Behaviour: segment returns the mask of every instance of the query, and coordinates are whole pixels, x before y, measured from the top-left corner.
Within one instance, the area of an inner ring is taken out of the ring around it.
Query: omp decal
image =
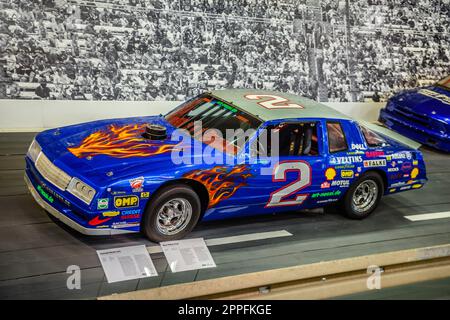
[[[126,196],[115,196],[114,199],[114,205],[117,209],[118,208],[137,207],[139,204],[139,197],[135,195],[128,195]]]
[[[354,171],[352,170],[342,170],[341,173],[341,178],[346,179],[350,179],[354,177]]]
[[[176,145],[151,142],[141,137],[141,135],[145,130],[146,124],[118,126],[111,125],[105,130],[96,131],[88,136],[76,147],[69,147],[68,150],[74,155],[79,158],[93,157],[99,155],[106,155],[118,158],[143,157],[165,153],[169,152],[176,149]]]
[[[140,197],[143,198],[149,198],[150,194],[150,192],[141,192],[141,193]]]

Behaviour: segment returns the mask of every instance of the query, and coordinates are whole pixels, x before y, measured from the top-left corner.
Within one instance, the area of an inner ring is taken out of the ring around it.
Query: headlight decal
[[[84,202],[89,205],[94,197],[96,193],[95,189],[91,187],[90,186],[79,179],[75,177],[73,177],[70,182],[66,190]]]

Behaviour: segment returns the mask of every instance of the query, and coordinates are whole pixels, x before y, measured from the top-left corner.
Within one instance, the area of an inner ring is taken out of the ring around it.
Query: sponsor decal
[[[397,163],[394,161],[391,162],[391,167],[396,167]]]
[[[352,151],[345,153],[348,155],[364,155],[364,151],[358,150],[354,150],[356,151]]]
[[[413,160],[413,162],[412,162],[414,166],[417,166],[418,164],[418,160]]]
[[[390,155],[386,156],[386,160],[390,161],[393,160],[405,160],[405,159],[409,160],[412,158],[412,154],[409,152],[400,152],[398,153],[394,153]]]
[[[141,192],[143,191],[144,177],[140,176],[142,177],[139,177],[129,180],[129,182],[133,192]]]
[[[416,166],[415,168],[413,168],[410,174],[411,178],[414,179],[418,176],[419,172],[419,170]]]
[[[112,220],[112,217],[108,217],[104,219],[100,219],[99,216],[97,216],[95,217],[88,222],[88,224],[92,226],[96,226],[104,223],[110,220],[111,218]]]
[[[402,164],[401,169],[403,172],[407,172],[411,171],[412,167],[412,164],[408,162],[406,162]]]
[[[321,189],[331,188],[330,187],[330,183],[327,181],[323,182],[321,185]]]
[[[348,156],[344,157],[334,157],[330,158],[330,163],[336,165],[341,165],[358,163],[363,162],[363,158],[360,156]]]
[[[374,160],[365,160],[363,163],[363,164],[365,168],[372,167],[381,167],[386,166],[386,160],[384,159],[378,159]]]
[[[42,186],[39,185],[38,184],[37,189],[43,198],[45,198],[48,202],[52,203],[54,202],[54,198],[44,190]]]
[[[334,180],[336,181],[332,181],[331,186],[338,186],[342,188],[346,187],[350,187],[349,186],[350,181],[348,180]]]
[[[393,167],[395,168],[388,168],[388,170],[386,171],[391,172],[398,172],[400,169],[397,167]]]
[[[121,220],[132,219],[139,219],[141,211],[137,209],[135,210],[130,210],[122,211],[121,214]]]
[[[354,177],[354,171],[352,170],[342,170],[341,173],[341,178],[346,179],[350,179]]]
[[[46,184],[42,182],[36,187],[38,190],[38,191],[42,196],[43,197],[51,203],[53,203],[55,199],[55,198],[66,205],[66,206],[70,207],[71,205],[69,201],[65,199],[46,185]],[[42,193],[43,192],[46,193],[49,198],[46,198]],[[40,191],[39,188],[43,189],[42,190],[42,192]]]
[[[109,193],[111,193],[111,195],[121,195],[126,194],[126,191],[113,191]]]
[[[321,200],[316,202],[318,204],[332,202],[338,201],[340,199],[334,199],[330,198],[330,199]]]
[[[398,182],[391,184],[390,187],[394,188],[398,187],[403,186],[407,183],[404,182]]]
[[[150,192],[141,192],[141,193],[140,197],[143,198],[149,198],[150,194]]]
[[[384,151],[366,151],[365,153],[366,157],[370,158],[374,158],[382,156],[385,154]]]
[[[118,211],[107,211],[102,213],[104,217],[114,217],[119,215],[121,213]]]
[[[137,207],[139,204],[139,197],[138,197],[135,195],[129,195],[125,196],[118,196],[114,197],[114,205],[117,209],[118,208]]]
[[[420,184],[415,184],[411,186],[413,187],[411,188],[416,189],[420,188],[424,185]]]
[[[347,165],[341,165],[333,167],[336,169],[351,169],[355,168],[355,165],[353,164],[345,164]]]
[[[351,145],[351,149],[360,150],[362,150],[366,149],[364,145],[362,144],[356,144],[352,143]]]
[[[107,198],[100,198],[99,200],[98,198],[97,205],[97,209],[99,210],[108,209],[109,205],[109,199]]]
[[[312,194],[311,198],[317,198],[328,197],[339,196],[341,193],[340,189],[335,191],[325,192],[320,193],[316,193]]]
[[[411,188],[410,184],[409,186],[400,187],[400,189],[401,191],[406,190],[412,189]]]
[[[401,179],[403,178],[403,174],[399,172],[399,173],[390,174],[389,177],[390,179],[395,180]]]
[[[392,193],[396,191],[396,190],[397,189],[393,188],[388,191],[391,193]]]
[[[336,174],[337,174],[335,169],[333,168],[328,168],[327,170],[326,168],[325,174],[325,178],[326,176],[327,180],[333,180],[335,178]]]
[[[121,222],[119,222],[113,223],[112,228],[120,228],[135,227],[140,225],[140,222],[132,223],[128,223],[125,221]]]
[[[362,169],[363,168],[359,167],[357,168],[357,172],[361,173]]]

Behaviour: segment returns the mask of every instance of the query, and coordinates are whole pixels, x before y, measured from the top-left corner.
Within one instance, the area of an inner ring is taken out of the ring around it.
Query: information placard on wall
[[[168,262],[172,272],[177,272],[200,269],[217,267],[203,238],[196,238],[194,239],[190,239],[175,241],[169,241],[160,243],[162,249]]]
[[[97,250],[97,254],[100,260],[109,284],[110,283],[154,276],[158,275],[156,270],[145,245],[136,245],[138,246],[133,246],[109,249],[101,250]]]

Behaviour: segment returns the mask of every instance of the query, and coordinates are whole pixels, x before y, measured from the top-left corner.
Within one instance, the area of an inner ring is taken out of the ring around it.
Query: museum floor
[[[0,138],[0,299],[91,299],[110,294],[245,273],[375,253],[450,243],[450,218],[415,221],[407,220],[405,216],[427,213],[450,212],[450,156],[430,149],[423,149],[429,181],[423,189],[402,193],[384,198],[376,212],[368,219],[361,221],[349,220],[337,214],[323,214],[322,210],[291,213],[215,222],[201,223],[190,236],[217,240],[209,248],[216,263],[216,268],[176,273],[171,273],[162,253],[153,250],[151,256],[159,274],[157,277],[108,284],[95,250],[140,244],[155,248],[156,244],[149,241],[139,234],[133,234],[110,237],[90,237],[82,235],[52,220],[34,201],[28,193],[23,180],[24,156],[34,133],[1,133]],[[66,270],[69,265],[79,265],[82,277],[80,290],[68,290],[66,286],[67,275]],[[351,296],[346,298],[375,297],[368,294]],[[395,296],[400,299],[402,293],[394,290]],[[437,285],[443,282],[431,282]]]

